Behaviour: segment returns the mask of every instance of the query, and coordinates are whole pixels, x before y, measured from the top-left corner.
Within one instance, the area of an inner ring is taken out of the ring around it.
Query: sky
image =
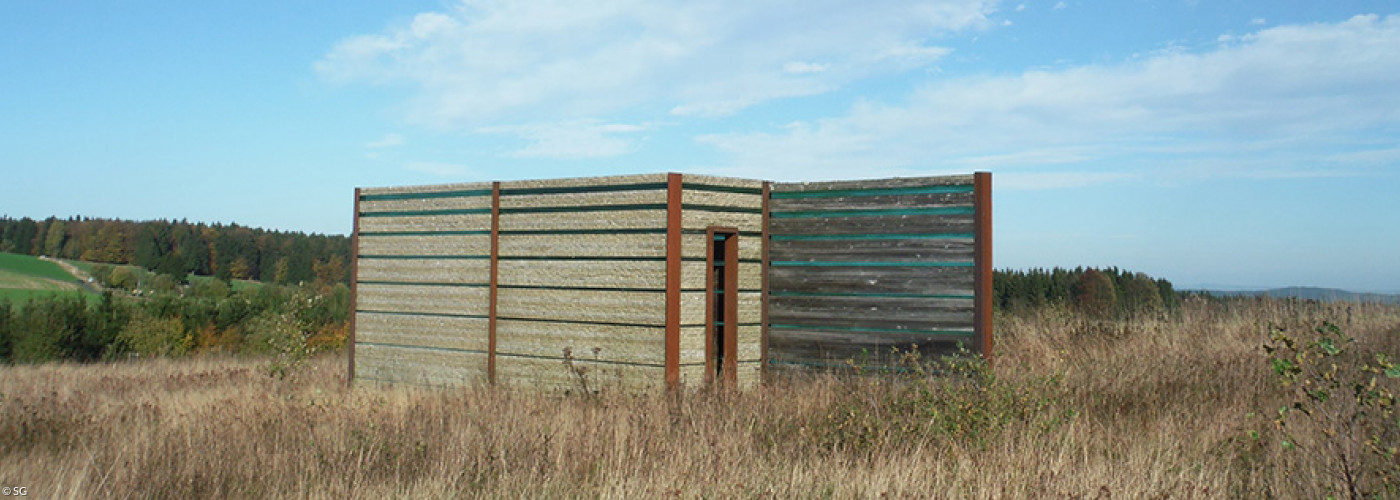
[[[1114,266],[1170,279],[1179,287],[1325,286],[1361,291],[1400,292],[1400,4],[1390,1],[1255,0],[847,1],[296,1],[102,1],[0,2],[0,215],[188,220],[330,234],[351,232],[354,187],[428,184],[678,171],[790,182],[993,172],[995,266],[999,268]]]

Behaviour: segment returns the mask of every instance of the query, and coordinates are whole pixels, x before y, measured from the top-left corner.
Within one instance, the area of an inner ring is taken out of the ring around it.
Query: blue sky
[[[994,172],[996,264],[1012,268],[1114,265],[1171,279],[1180,286],[1324,286],[1373,291],[1400,291],[1400,29],[1400,7],[1392,1],[941,1],[863,2],[589,1],[453,2],[4,2],[0,14],[0,213],[12,216],[80,215],[134,219],[173,218],[325,233],[349,233],[353,187],[678,171],[787,181]]]

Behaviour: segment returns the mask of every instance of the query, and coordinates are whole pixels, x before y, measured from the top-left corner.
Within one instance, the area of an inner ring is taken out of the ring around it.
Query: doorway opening
[[[736,228],[713,226],[707,229],[706,330],[706,380],[710,382],[718,381],[732,385],[737,380],[737,331],[739,322],[737,316],[738,282],[738,232]]]

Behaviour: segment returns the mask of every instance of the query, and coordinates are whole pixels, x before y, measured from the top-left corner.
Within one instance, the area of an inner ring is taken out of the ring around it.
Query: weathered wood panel
[[[836,217],[770,218],[770,235],[854,235],[877,234],[971,234],[974,230],[974,217],[970,214],[954,214],[952,215],[923,215],[864,217]]]
[[[664,326],[665,292],[607,291],[555,289],[527,289],[503,288],[498,291],[498,313],[501,319],[520,318],[578,322],[611,323],[656,326]]]
[[[500,239],[500,257],[665,257],[665,235],[661,233],[656,234],[501,234]]]
[[[504,212],[514,209],[547,208],[563,208],[589,206],[602,206],[648,204],[664,204],[666,200],[666,189],[647,189],[645,190],[630,190],[593,192],[507,195],[501,197],[501,207]]]
[[[945,299],[872,297],[806,297],[772,296],[769,303],[769,319],[772,325],[796,325],[820,327],[862,328],[888,330],[933,330],[956,329],[970,326],[973,318],[973,299]]]
[[[484,284],[489,280],[489,259],[390,259],[360,258],[358,265],[358,281],[364,282],[369,281],[436,283]],[[360,290],[360,294],[373,293]]]
[[[686,234],[682,236],[682,257],[689,259],[703,259],[707,257],[708,248],[705,234]],[[762,255],[762,237],[740,235],[738,243],[739,249],[739,260],[759,260]]]
[[[917,351],[923,360],[930,360],[937,356],[957,352],[959,342],[971,350],[973,337],[970,330],[964,335],[888,334],[872,334],[857,332],[771,328],[769,335],[769,353],[775,367],[795,364],[799,366],[832,364],[840,366],[849,360],[863,367],[897,366],[901,364],[903,353]]]
[[[722,192],[693,189],[684,189],[682,193],[682,203],[686,206],[711,206],[728,207],[759,210],[762,205],[762,198],[760,194]]]
[[[357,376],[372,380],[383,382],[438,386],[486,383],[487,354],[483,353],[384,346],[360,343],[355,346],[357,359]]]
[[[733,227],[740,231],[751,232],[761,231],[762,225],[762,214],[745,212],[721,212],[698,209],[683,209],[682,214],[682,227],[686,230],[704,230],[711,226]]]
[[[644,327],[508,320],[500,320],[497,327],[497,353],[550,357],[562,357],[564,349],[570,349],[576,359],[614,361],[659,365],[663,363],[664,327]]]
[[[502,232],[519,231],[566,231],[589,230],[646,229],[664,229],[666,221],[666,209],[657,210],[613,210],[547,213],[503,213],[500,217],[500,227]]]
[[[422,232],[445,231],[480,230],[490,230],[491,213],[475,214],[434,215],[416,216],[370,217],[360,217],[360,230],[364,233],[389,232]]]
[[[974,244],[971,238],[944,239],[938,238],[910,238],[906,239],[805,240],[773,240],[770,244],[770,258],[775,261],[828,261],[885,262],[973,262]]]
[[[488,292],[486,287],[411,285],[389,285],[361,283],[359,287],[358,307],[363,311],[379,311],[483,316],[487,314]]]
[[[662,367],[615,364],[575,358],[571,363],[572,368],[564,363],[563,359],[553,358],[545,359],[497,355],[497,376],[498,382],[509,387],[524,388],[549,392],[559,392],[580,393],[586,385],[589,391],[618,389],[633,390],[660,388],[664,382],[664,372]]]
[[[773,183],[771,192],[778,193],[818,191],[827,190],[876,189],[939,186],[973,185],[974,180],[973,175],[954,175],[946,176],[874,179],[847,181],[829,181],[798,183]]]
[[[815,197],[773,198],[770,202],[770,210],[775,213],[782,212],[820,210],[860,210],[906,208],[936,208],[966,206],[971,208],[973,201],[973,193],[969,192],[890,195]]]
[[[701,363],[705,361],[705,327],[701,326],[682,327],[681,363]],[[761,342],[760,344],[761,326],[755,325],[739,326],[736,335],[738,343],[737,348],[737,358],[738,362],[755,361],[760,360]]]
[[[392,199],[377,199],[361,200],[361,213],[438,210],[490,209],[491,204],[491,196],[472,195],[471,196],[420,198]]]
[[[770,292],[889,294],[943,295],[972,295],[974,275],[972,268],[966,267],[769,267]]]
[[[490,250],[490,234],[475,234],[471,235],[395,236],[361,235],[359,243],[359,255],[411,256],[461,256],[465,255],[476,256],[488,255]]]
[[[681,321],[683,325],[703,325],[705,320],[706,292],[702,291],[683,291],[681,295]],[[738,309],[739,323],[758,323],[761,318],[761,292],[740,292],[738,300]]]
[[[697,186],[719,186],[731,188],[751,189],[754,190],[761,189],[763,181],[759,180],[741,178],[692,174],[685,174],[683,178],[683,185],[687,188],[693,188]]]
[[[509,181],[501,181],[501,188],[504,195],[509,195],[511,191],[523,189],[534,189],[603,186],[656,183],[666,183],[668,174],[661,173],[657,174],[646,174],[611,176],[529,180]]]
[[[682,278],[681,287],[686,290],[705,289],[706,263],[699,261],[684,261],[682,265]],[[742,290],[755,291],[761,289],[762,273],[762,263],[739,263],[738,289]]]
[[[619,288],[660,290],[665,278],[665,262],[661,260],[629,261],[623,260],[596,261],[582,260],[542,260],[538,259],[520,260],[503,259],[498,262],[499,272],[499,286],[523,286],[573,288]]]
[[[471,318],[390,314],[363,312],[356,313],[357,341],[380,344],[391,344],[482,351],[487,351],[487,320],[482,318]]]
[[[456,183],[432,185],[403,186],[360,188],[361,197],[368,198],[387,195],[434,195],[453,192],[461,192],[490,191],[492,187],[491,182],[479,182],[477,183]]]

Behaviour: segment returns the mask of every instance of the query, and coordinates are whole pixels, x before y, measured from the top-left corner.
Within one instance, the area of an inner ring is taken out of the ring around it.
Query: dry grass
[[[1177,320],[1098,324],[1052,309],[1030,318],[1000,318],[996,375],[976,385],[959,378],[845,379],[827,376],[784,381],[743,393],[693,391],[685,395],[605,393],[597,397],[549,397],[482,387],[442,390],[401,387],[344,388],[342,358],[320,358],[283,380],[265,375],[266,360],[204,359],[107,364],[0,367],[0,485],[25,486],[36,497],[199,498],[203,497],[418,498],[476,497],[739,498],[1162,498],[1291,497],[1333,480],[1320,465],[1287,457],[1276,445],[1245,437],[1248,430],[1270,428],[1267,412],[1284,402],[1260,349],[1271,323],[1303,332],[1325,319],[1337,322],[1365,348],[1400,354],[1400,310],[1376,306],[1329,306],[1270,301],[1229,306],[1193,302]]]

